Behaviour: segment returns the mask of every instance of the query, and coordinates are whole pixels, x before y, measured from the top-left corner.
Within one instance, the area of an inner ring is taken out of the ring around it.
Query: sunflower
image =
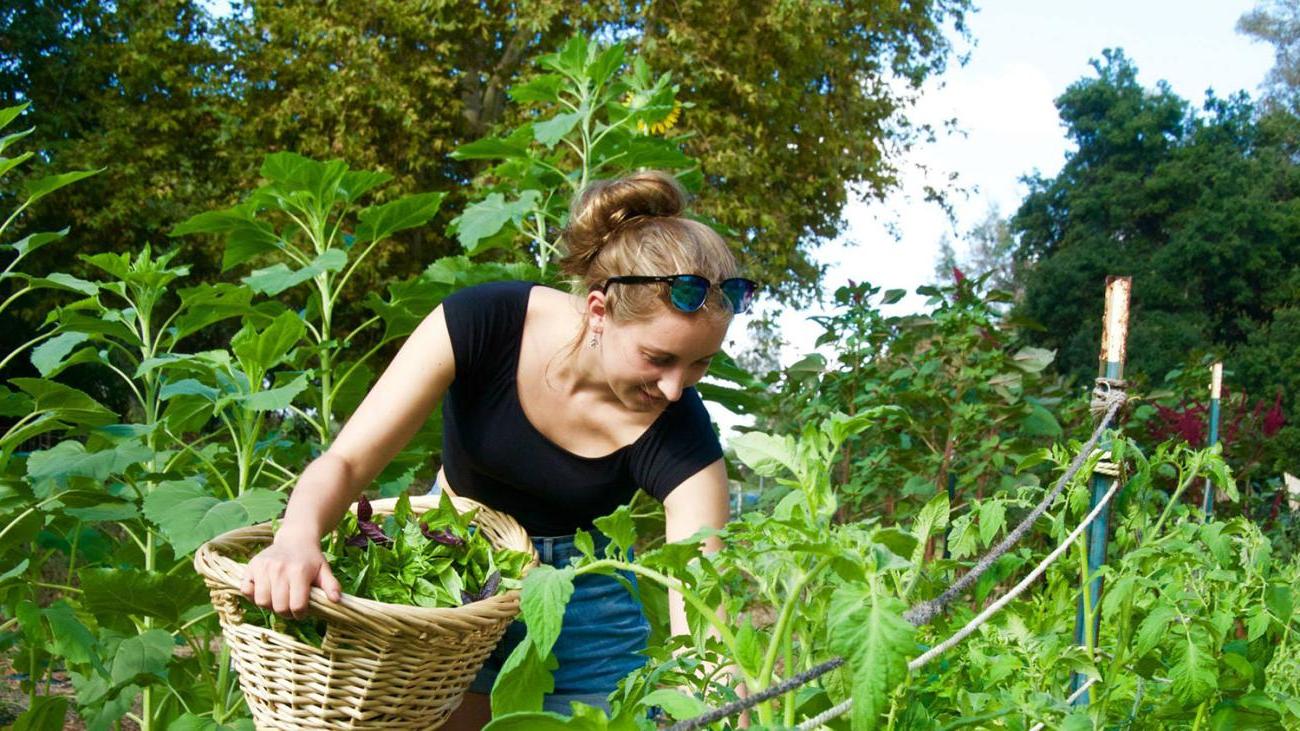
[[[644,120],[639,120],[636,124],[637,130],[643,134],[662,134],[673,128],[681,116],[683,106],[680,101],[674,100],[672,109],[662,119],[649,123]],[[629,92],[624,100],[624,105],[637,112],[644,107],[647,102],[646,96]]]

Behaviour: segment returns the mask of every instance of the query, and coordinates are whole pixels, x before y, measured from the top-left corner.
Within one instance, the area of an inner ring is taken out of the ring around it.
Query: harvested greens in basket
[[[336,530],[322,538],[322,551],[346,594],[383,602],[427,607],[455,607],[479,601],[521,585],[523,571],[531,561],[530,554],[510,549],[496,549],[473,522],[477,510],[458,513],[444,492],[435,507],[416,515],[406,494],[400,497],[390,515],[375,516],[367,499],[362,495],[355,514],[347,513]],[[245,621],[294,635],[304,641],[319,647],[326,628],[316,619],[290,620],[246,602]]]

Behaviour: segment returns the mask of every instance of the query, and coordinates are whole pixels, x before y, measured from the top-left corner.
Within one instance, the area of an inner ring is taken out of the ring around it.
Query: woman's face
[[[699,313],[683,313],[665,306],[657,315],[644,321],[616,322],[606,319],[602,333],[601,360],[610,387],[623,404],[634,411],[655,412],[678,400],[684,389],[693,386],[701,380],[707,371],[712,357],[720,351],[729,321]]]

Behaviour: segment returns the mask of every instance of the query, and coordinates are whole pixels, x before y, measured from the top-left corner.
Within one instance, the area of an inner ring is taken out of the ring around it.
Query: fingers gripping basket
[[[240,591],[246,561],[274,538],[270,526],[266,524],[232,530],[202,545],[195,555],[195,567],[207,583],[245,697],[258,729],[432,729],[441,725],[461,701],[467,688],[520,609],[517,589],[457,608],[427,608],[389,604],[346,595],[336,605],[318,588],[311,589],[310,612],[325,621],[327,630],[320,649],[282,633],[244,622]],[[510,548],[537,555],[527,535],[511,517],[457,496],[452,501],[458,511],[479,508],[474,522],[494,546]],[[410,500],[418,512],[435,506],[437,497],[421,497]],[[382,500],[371,503],[375,514],[391,513],[396,501]]]

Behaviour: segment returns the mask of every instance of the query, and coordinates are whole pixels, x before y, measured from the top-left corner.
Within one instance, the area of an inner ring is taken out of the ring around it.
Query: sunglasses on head
[[[701,308],[706,300],[710,289],[713,285],[707,278],[692,274],[678,274],[674,275],[650,276],[631,275],[610,277],[593,289],[605,292],[610,284],[635,284],[668,283],[669,302],[680,311],[689,313],[694,312]],[[734,277],[723,280],[716,285],[722,292],[731,305],[734,315],[748,312],[758,285],[754,280]]]

